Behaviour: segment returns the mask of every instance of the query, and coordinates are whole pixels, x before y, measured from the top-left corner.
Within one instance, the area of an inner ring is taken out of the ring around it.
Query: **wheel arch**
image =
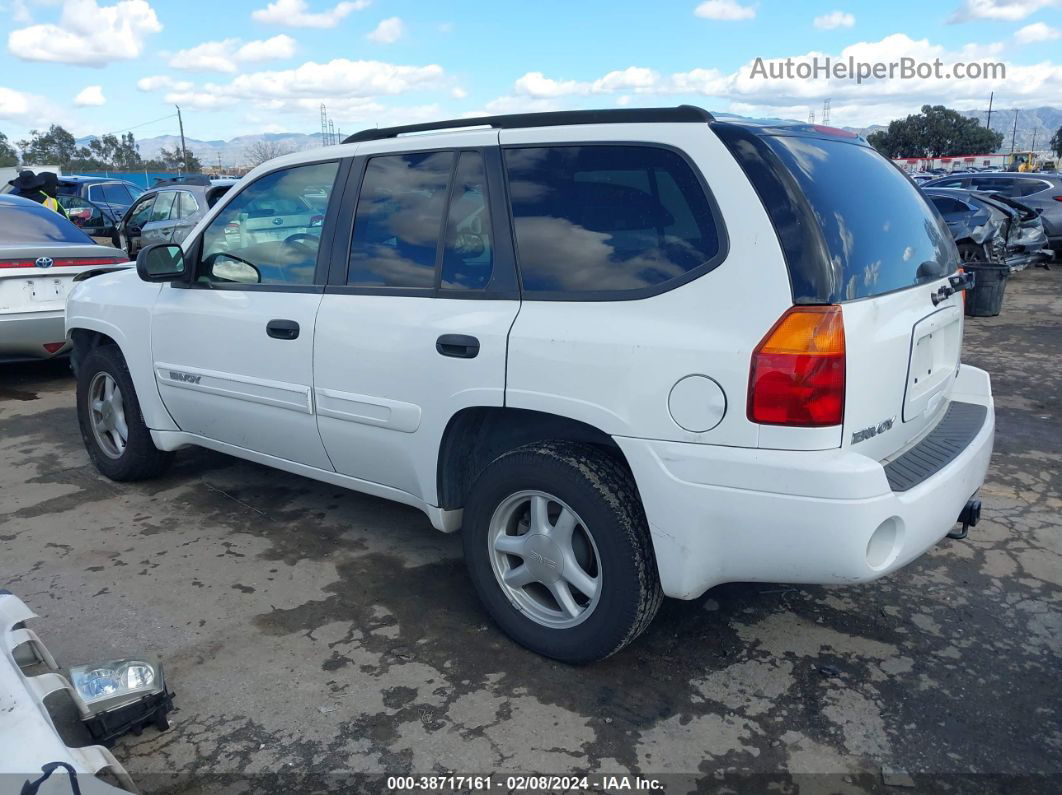
[[[488,464],[510,450],[538,441],[561,440],[585,443],[601,449],[630,469],[625,457],[611,436],[593,425],[561,415],[519,408],[478,406],[461,409],[450,418],[440,442],[437,466],[437,492],[440,507],[445,510],[461,509],[472,486]]]
[[[162,402],[154,376],[149,344],[146,339],[139,345],[133,345],[119,327],[98,318],[80,316],[68,319],[67,334],[72,343],[71,364],[76,377],[80,365],[91,350],[104,345],[114,345],[119,349],[125,361],[135,388],[143,417],[148,428],[155,430],[179,430]],[[148,355],[137,357],[135,351],[146,349]],[[147,371],[143,368],[143,363],[147,363]]]

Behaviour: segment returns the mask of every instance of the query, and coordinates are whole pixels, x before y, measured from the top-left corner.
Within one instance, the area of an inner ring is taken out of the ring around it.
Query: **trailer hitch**
[[[977,525],[979,521],[981,513],[981,500],[977,499],[971,499],[966,503],[957,520],[962,526],[961,530],[949,532],[946,537],[953,539],[960,540],[967,538],[969,528]]]

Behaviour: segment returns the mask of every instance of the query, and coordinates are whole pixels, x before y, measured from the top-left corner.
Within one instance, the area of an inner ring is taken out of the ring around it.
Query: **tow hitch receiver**
[[[953,539],[961,540],[967,537],[969,528],[977,525],[979,521],[981,513],[981,500],[977,499],[971,499],[966,503],[957,520],[962,526],[961,530],[949,532],[946,537]]]

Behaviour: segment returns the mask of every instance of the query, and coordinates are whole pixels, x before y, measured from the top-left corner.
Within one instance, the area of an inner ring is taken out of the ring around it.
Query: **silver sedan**
[[[99,245],[64,217],[29,199],[12,195],[0,195],[0,362],[48,358],[66,353],[65,314],[66,297],[75,281],[98,271],[130,266],[124,253],[114,248]]]

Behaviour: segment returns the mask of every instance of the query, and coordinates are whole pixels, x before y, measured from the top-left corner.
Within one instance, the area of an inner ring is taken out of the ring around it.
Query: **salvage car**
[[[126,252],[130,258],[134,258],[141,247],[153,243],[181,243],[187,235],[198,223],[209,209],[236,181],[208,180],[204,177],[202,181],[171,180],[144,193],[126,212],[116,225],[114,245]]]
[[[0,362],[51,358],[69,351],[64,324],[64,311],[67,294],[76,280],[116,267],[126,259],[113,248],[98,245],[66,218],[32,200],[12,195],[0,195]]]
[[[959,188],[998,195],[1015,200],[1040,213],[1051,247],[1058,252],[1062,252],[1062,175],[1047,173],[1032,173],[998,172],[999,173],[967,175],[935,180],[925,183],[925,187],[944,187]]]
[[[925,187],[923,191],[941,214],[953,234],[962,262],[984,262],[1008,265],[1012,272],[1047,262],[1053,255],[1039,214],[1020,203],[1002,196],[958,189]]]
[[[257,167],[220,201],[181,245],[157,244],[139,251],[136,271],[85,280],[69,297],[67,324],[78,366],[77,415],[86,449],[101,474],[120,482],[158,476],[181,447],[196,445],[419,508],[439,531],[461,530],[470,581],[492,618],[511,638],[538,652],[572,664],[600,659],[626,646],[648,626],[665,595],[689,600],[722,583],[740,581],[852,584],[897,571],[940,541],[958,521],[972,526],[993,445],[994,411],[988,373],[960,362],[965,276],[948,229],[912,182],[857,135],[829,127],[715,118],[697,107],[497,115],[364,131],[335,146],[278,158]]]

